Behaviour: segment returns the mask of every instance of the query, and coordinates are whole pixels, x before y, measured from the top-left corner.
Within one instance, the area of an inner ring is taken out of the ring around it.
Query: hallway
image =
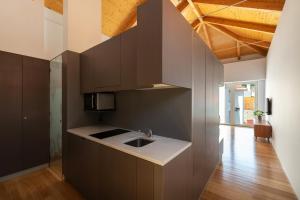
[[[220,126],[220,134],[223,134],[224,138],[224,151],[222,164],[217,167],[213,175],[207,185],[201,199],[206,200],[222,199],[223,200],[237,200],[260,199],[264,200],[271,199],[277,200],[292,199],[297,199],[285,175],[274,150],[270,144],[261,139],[255,142],[253,134],[253,129],[240,127]]]

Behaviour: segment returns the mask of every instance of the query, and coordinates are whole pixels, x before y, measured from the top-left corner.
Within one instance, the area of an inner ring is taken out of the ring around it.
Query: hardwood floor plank
[[[220,126],[220,131],[224,136],[224,153],[222,162],[216,169],[202,194],[200,199],[205,200],[229,200],[292,200],[297,199],[293,191],[271,144],[267,143],[263,140],[255,141],[254,136],[253,129],[240,127]]]
[[[293,191],[271,144],[267,143],[263,140],[254,141],[253,129],[238,127],[234,128],[227,126],[221,126],[220,132],[224,135],[224,153],[222,162],[216,169],[200,198],[203,200],[293,200],[297,199]],[[74,200],[82,200],[82,196],[67,183],[59,180],[50,172],[46,168],[38,171],[0,183],[0,199],[7,200]]]
[[[53,174],[46,169],[43,169],[38,171],[3,182],[0,182],[0,199],[11,200],[46,200],[44,199],[51,200],[81,200],[83,199],[80,194],[76,191],[67,183],[59,180],[55,178]]]

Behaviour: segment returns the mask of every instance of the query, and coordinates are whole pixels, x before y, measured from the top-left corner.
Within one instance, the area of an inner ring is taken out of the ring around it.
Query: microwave
[[[89,94],[84,94],[84,109],[87,111],[114,111],[115,109],[116,104],[115,95],[114,93],[91,93]]]

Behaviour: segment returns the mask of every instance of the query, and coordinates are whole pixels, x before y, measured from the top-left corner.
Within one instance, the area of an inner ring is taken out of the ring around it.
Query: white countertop
[[[185,150],[191,146],[191,142],[154,135],[150,138],[145,137],[144,133],[136,132],[134,131],[114,136],[103,139],[98,139],[90,136],[88,136],[92,134],[110,130],[118,128],[104,125],[98,125],[96,126],[90,126],[71,129],[67,130],[68,132],[90,140],[129,154],[137,157],[154,163],[163,166]],[[132,140],[137,138],[144,138],[153,140],[155,141],[151,143],[142,147],[134,147],[124,144],[124,143]]]

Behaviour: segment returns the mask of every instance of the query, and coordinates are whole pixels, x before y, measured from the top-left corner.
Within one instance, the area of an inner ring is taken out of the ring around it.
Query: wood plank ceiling
[[[44,6],[51,10],[52,10],[60,14],[63,14],[63,0],[44,0]]]
[[[261,57],[266,56],[284,5],[284,0],[171,0],[171,1],[211,49],[217,55],[219,59],[235,58],[239,59],[244,56],[251,55],[258,55]],[[102,0],[102,30],[105,35],[110,36],[114,36],[119,34],[136,25],[136,16],[137,6],[145,2],[147,0]]]

